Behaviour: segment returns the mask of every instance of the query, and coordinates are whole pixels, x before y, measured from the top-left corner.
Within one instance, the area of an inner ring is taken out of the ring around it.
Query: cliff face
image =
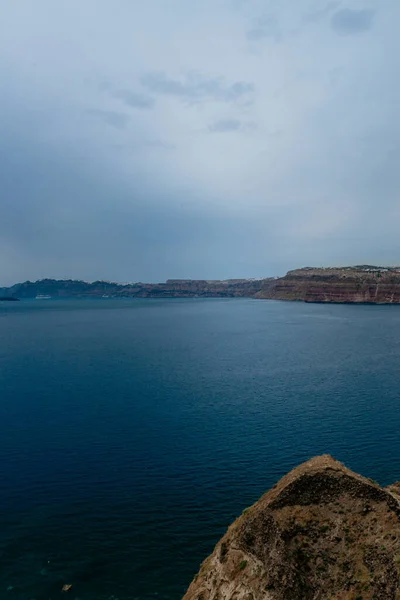
[[[233,524],[218,544],[210,557],[205,560],[183,600],[363,600],[369,599],[392,600],[400,599],[400,489],[396,484],[384,489],[374,482],[356,474],[329,456],[321,456],[308,461],[287,475],[255,504],[246,510]]]
[[[0,296],[24,298],[33,298],[38,295],[48,295],[52,297],[128,297],[151,298],[228,297],[244,297],[283,300],[299,300],[307,302],[366,303],[384,304],[389,303],[400,304],[400,268],[384,268],[362,266],[338,268],[307,268],[290,271],[283,278],[212,280],[168,280],[164,283],[143,283],[121,284],[103,281],[88,282],[73,280],[60,280],[46,279],[34,282],[29,281],[17,284],[9,288],[0,288]]]
[[[271,282],[264,283],[261,291],[257,294],[258,298],[285,300],[299,300],[307,302],[366,303],[400,303],[400,273],[397,268],[387,269],[360,267],[346,268],[318,269],[308,268],[289,271],[286,276]]]
[[[261,289],[263,284],[270,280],[248,280],[244,279],[224,280],[170,280],[159,284],[145,283],[121,284],[102,281],[96,281],[92,283],[75,280],[61,280],[45,279],[34,282],[29,281],[15,285],[10,288],[0,288],[0,294],[4,296],[23,298],[34,298],[38,295],[48,295],[52,297],[127,297],[150,298],[163,297],[167,298],[182,297],[254,297]]]
[[[214,280],[169,280],[165,283],[155,284],[145,284],[141,283],[130,286],[126,286],[120,293],[120,295],[139,297],[217,297],[254,297],[261,289],[263,281],[269,280],[239,280],[235,279],[222,281]]]

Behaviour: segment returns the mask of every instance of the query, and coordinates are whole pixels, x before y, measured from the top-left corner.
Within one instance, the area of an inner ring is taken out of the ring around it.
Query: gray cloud
[[[209,126],[209,131],[213,133],[222,133],[238,131],[244,131],[248,130],[255,129],[255,124],[250,122],[244,123],[239,120],[226,118],[218,120]]]
[[[332,0],[325,6],[314,9],[309,11],[304,14],[303,19],[306,22],[316,23],[324,18],[341,5],[339,1]]]
[[[184,76],[181,80],[170,78],[163,72],[148,72],[141,77],[141,82],[143,86],[153,93],[163,95],[176,97],[182,100],[197,103],[197,102],[210,100],[220,102],[238,102],[242,100],[249,100],[254,92],[254,84],[247,82],[237,81],[232,84],[226,84],[222,77],[214,78],[206,78],[196,73],[192,73]]]
[[[273,16],[267,15],[269,16],[263,16],[253,20],[253,24],[251,28],[247,31],[246,36],[249,41],[257,41],[264,38],[271,38],[277,42],[281,41],[282,37],[282,32],[278,20]]]
[[[343,74],[343,68],[340,68],[336,67],[338,68],[329,69],[327,73],[328,78],[328,82],[329,82],[331,86],[335,86],[339,83],[340,79]]]
[[[151,140],[144,142],[143,146],[150,148],[155,148],[163,150],[167,150],[170,151],[175,149],[176,145],[160,140]]]
[[[336,12],[331,19],[331,25],[334,31],[343,35],[350,35],[364,32],[370,29],[372,25],[375,12],[374,10],[365,9],[361,10],[353,10],[346,8]]]
[[[129,91],[131,90],[119,90],[115,91],[113,95],[117,98],[121,100],[126,104],[131,107],[141,109],[149,109],[153,107],[155,103],[153,98],[147,95],[135,92]]]
[[[0,162],[0,176],[3,195],[0,225],[0,249],[1,285],[7,285],[29,278],[33,280],[45,277],[81,278],[86,280],[105,279],[121,281],[163,281],[171,276],[185,278],[208,278],[212,263],[212,276],[216,278],[232,277],[248,272],[244,262],[251,259],[254,272],[264,273],[263,260],[251,258],[254,249],[247,239],[256,240],[260,226],[247,217],[235,217],[217,209],[205,210],[192,191],[180,192],[173,187],[167,190],[163,181],[156,190],[142,172],[142,163],[132,170],[136,186],[128,185],[123,181],[115,182],[106,169],[97,169],[95,154],[88,160],[78,156],[76,148],[70,155],[61,144],[50,145],[39,142],[37,131],[33,137],[15,135],[15,131],[6,127],[0,141],[0,151],[6,150],[4,160]],[[172,196],[180,195],[179,203],[173,203]],[[19,177],[22,164],[25,177]]]
[[[126,127],[129,121],[129,116],[123,113],[108,110],[94,109],[90,109],[86,110],[87,114],[102,120],[111,126],[118,129],[122,129]]]
[[[240,121],[235,119],[222,119],[217,121],[208,127],[211,132],[229,132],[241,130],[240,129],[242,125]]]

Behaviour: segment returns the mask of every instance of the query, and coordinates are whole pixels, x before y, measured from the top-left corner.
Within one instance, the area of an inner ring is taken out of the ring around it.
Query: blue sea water
[[[400,306],[315,305],[244,299],[136,300],[47,300],[0,304],[0,598],[10,600],[46,600],[64,597],[73,600],[179,600],[200,565],[232,520],[294,466],[316,454],[329,452],[352,468],[385,484],[400,479]],[[63,584],[73,584],[69,593],[61,593]]]

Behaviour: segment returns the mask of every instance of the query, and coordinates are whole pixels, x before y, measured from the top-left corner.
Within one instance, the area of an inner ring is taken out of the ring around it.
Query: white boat
[[[46,295],[40,294],[36,296],[35,299],[41,300],[46,299],[51,299],[51,296],[50,295]]]

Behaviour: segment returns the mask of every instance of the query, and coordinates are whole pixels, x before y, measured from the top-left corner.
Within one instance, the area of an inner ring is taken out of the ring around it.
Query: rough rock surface
[[[326,455],[312,459],[290,472],[255,504],[249,508],[232,524],[211,555],[204,561],[183,600],[365,600],[369,599],[390,600],[400,599],[400,483],[384,489],[374,482],[354,473],[330,456]]]

